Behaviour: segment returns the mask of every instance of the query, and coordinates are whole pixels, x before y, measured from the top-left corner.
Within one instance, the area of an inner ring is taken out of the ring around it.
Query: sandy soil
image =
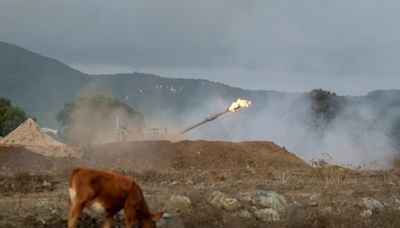
[[[57,141],[42,131],[36,123],[32,118],[28,118],[28,119],[15,129],[11,132],[5,137],[0,139],[0,145],[5,146],[13,147],[17,146],[20,147],[24,147],[28,150],[47,156],[60,157],[76,157],[80,158],[82,156],[82,152],[80,147],[72,145],[66,145],[62,143]]]
[[[151,210],[156,211],[168,209],[167,203],[172,196],[177,195],[190,197],[191,206],[178,212],[170,209],[171,218],[162,220],[159,227],[400,227],[400,169],[395,169],[382,171],[352,170],[329,165],[322,161],[309,165],[291,153],[271,142],[239,142],[184,141],[173,143],[166,141],[143,141],[85,146],[83,158],[63,158],[47,157],[30,151],[22,147],[0,147],[0,227],[65,227],[67,222],[68,202],[68,193],[67,178],[72,166],[88,166],[112,170],[127,175],[133,176],[142,186]],[[251,216],[246,218],[238,216],[240,211],[257,209],[248,202],[241,200],[239,210],[231,211],[213,206],[210,202],[210,197],[215,191],[219,191],[231,197],[239,199],[244,195],[260,191],[273,191],[283,196],[286,200],[285,210],[279,212],[280,221],[267,221]],[[87,211],[80,219],[78,227],[100,227],[101,219]],[[369,212],[362,200],[365,196],[381,202],[382,208],[372,208]],[[120,216],[114,221],[114,227],[123,227]]]
[[[63,144],[53,139],[45,133],[41,131],[39,127],[32,118],[29,118],[25,121],[0,141],[1,144],[14,145],[32,145],[55,146],[59,146]]]

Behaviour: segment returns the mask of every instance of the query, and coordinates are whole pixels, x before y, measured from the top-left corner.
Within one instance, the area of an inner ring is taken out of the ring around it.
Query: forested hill
[[[30,51],[8,43],[0,42],[0,95],[10,98],[13,103],[21,107],[30,115],[36,117],[42,126],[58,127],[55,117],[57,111],[61,109],[64,103],[79,96],[100,95],[110,96],[126,102],[141,111],[147,116],[167,111],[174,115],[193,109],[204,103],[208,100],[212,102],[222,98],[228,102],[239,97],[255,100],[254,104],[260,104],[267,99],[277,96],[291,96],[287,93],[272,91],[254,91],[231,87],[223,84],[199,79],[186,79],[166,78],[153,75],[140,73],[107,75],[89,75],[78,71],[56,60]]]
[[[23,108],[29,114],[37,118],[41,123],[53,125],[55,124],[54,114],[61,106],[64,102],[72,98],[80,90],[81,86],[88,82],[86,75],[58,61],[10,44],[0,42],[0,96],[4,96],[10,98],[13,103]]]
[[[159,77],[155,75],[139,73],[107,75],[89,75],[78,71],[58,61],[8,43],[0,42],[0,95],[11,99],[14,105],[20,106],[30,115],[36,118],[41,126],[55,128],[59,126],[55,118],[58,111],[62,109],[64,103],[80,96],[86,96],[103,95],[112,97],[127,103],[144,114],[145,119],[151,127],[160,123],[152,124],[152,120],[165,118],[166,121],[173,121],[180,124],[181,120],[194,121],[225,108],[228,104],[238,98],[252,99],[253,107],[245,112],[248,118],[260,116],[264,119],[276,116],[290,116],[297,120],[306,119],[314,114],[318,124],[326,124],[335,118],[343,107],[341,103],[345,102],[347,107],[358,107],[357,111],[351,111],[351,115],[356,120],[359,116],[364,115],[362,111],[366,106],[370,112],[372,123],[381,123],[388,129],[394,125],[393,121],[400,112],[400,90],[381,90],[373,91],[364,96],[352,97],[340,97],[335,94],[318,91],[314,93],[292,93],[273,91],[257,91],[231,87],[227,85],[202,79],[183,79]],[[304,103],[304,99],[309,100],[309,94],[313,103]]]

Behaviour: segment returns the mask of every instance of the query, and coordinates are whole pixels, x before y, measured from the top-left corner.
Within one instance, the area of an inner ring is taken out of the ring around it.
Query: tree
[[[20,125],[21,123],[27,119],[27,116],[25,112],[20,108],[12,105],[10,100],[8,98],[0,97],[0,136],[5,136],[10,132]]]
[[[320,89],[314,89],[308,95],[311,102],[311,112],[315,125],[322,130],[329,126],[331,122],[343,109],[347,101],[345,97],[341,96],[337,96],[336,94],[329,91],[324,90]]]
[[[57,121],[62,125],[62,131],[64,136],[70,141],[76,143],[82,143],[107,142],[115,140],[122,131],[125,133],[129,132],[129,134],[140,134],[144,126],[143,115],[125,103],[108,97],[100,96],[96,96],[94,97],[82,97],[65,103],[63,108],[58,113],[56,117]]]
[[[312,130],[317,130],[316,133],[322,133],[331,126],[331,122],[341,113],[348,102],[347,98],[342,96],[338,96],[334,93],[325,90],[319,89],[315,89],[307,93],[305,93],[293,102],[293,103],[289,110],[290,115],[291,119],[301,123],[308,127]]]

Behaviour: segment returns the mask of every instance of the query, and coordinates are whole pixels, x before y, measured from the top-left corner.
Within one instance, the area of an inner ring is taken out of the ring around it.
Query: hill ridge
[[[0,95],[10,98],[14,104],[24,109],[30,116],[34,116],[42,126],[53,128],[60,127],[55,118],[58,111],[62,109],[64,103],[81,96],[106,95],[125,102],[129,105],[139,110],[151,119],[154,115],[167,114],[179,119],[182,113],[189,113],[210,101],[221,102],[231,102],[239,98],[252,100],[254,105],[250,112],[255,112],[276,98],[283,98],[288,102],[304,94],[271,90],[250,90],[204,79],[170,78],[157,75],[137,72],[112,74],[85,74],[58,60],[36,53],[13,44],[0,41],[0,88]],[[379,89],[378,92],[371,91],[368,95],[358,97],[358,98],[371,97],[379,99]],[[209,112],[206,108],[203,112]]]

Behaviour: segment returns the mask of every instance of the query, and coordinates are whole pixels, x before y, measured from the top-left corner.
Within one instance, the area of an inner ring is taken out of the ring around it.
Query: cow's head
[[[151,218],[147,219],[142,219],[142,221],[139,221],[139,226],[142,228],[156,228],[156,221],[157,221],[163,217],[164,212],[158,212],[154,214],[151,214]]]

